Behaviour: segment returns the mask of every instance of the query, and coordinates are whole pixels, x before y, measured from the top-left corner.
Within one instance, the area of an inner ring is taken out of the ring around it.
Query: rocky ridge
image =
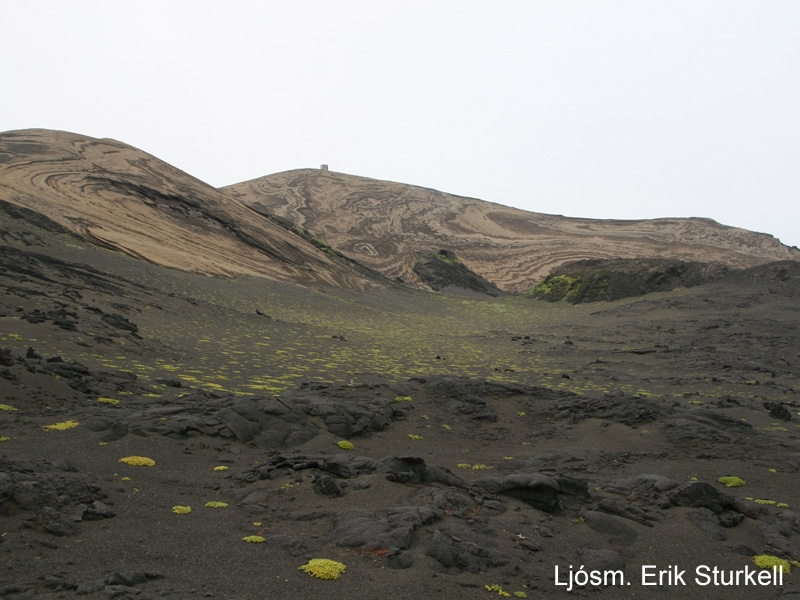
[[[0,134],[0,200],[40,214],[84,239],[100,246],[120,251],[147,262],[181,270],[215,276],[254,275],[282,281],[339,286],[347,288],[375,289],[384,284],[353,270],[304,239],[227,195],[142,151],[117,141],[48,130],[25,130]]]
[[[668,218],[630,221],[582,219],[524,211],[481,200],[457,196],[422,187],[355,176],[325,170],[301,169],[270,175],[221,189],[257,210],[284,218],[314,233],[346,255],[390,277],[425,285],[413,270],[418,252],[433,249],[454,252],[470,269],[504,291],[527,292],[553,270],[564,264],[581,260],[621,258],[657,258],[723,264],[731,268],[743,268],[778,260],[799,260],[799,250],[785,246],[772,236],[725,226],[705,218]]]

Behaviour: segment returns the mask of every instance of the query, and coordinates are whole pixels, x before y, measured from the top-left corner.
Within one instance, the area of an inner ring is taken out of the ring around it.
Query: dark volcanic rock
[[[721,525],[718,515],[709,509],[704,507],[700,507],[691,511],[688,516],[690,521],[713,540],[723,541],[727,538],[727,534]]]
[[[0,516],[18,510],[34,512],[40,516],[45,530],[56,535],[65,536],[77,535],[81,531],[80,524],[82,520],[93,520],[114,517],[113,511],[103,502],[105,495],[100,488],[90,483],[83,476],[67,476],[48,473],[46,464],[27,461],[0,460]]]
[[[387,556],[387,561],[386,563],[389,568],[396,569],[407,569],[414,565],[414,558],[411,552],[395,548],[388,551]]]
[[[481,573],[492,567],[503,566],[510,561],[510,557],[489,548],[490,543],[484,539],[477,542],[464,539],[460,536],[436,529],[425,554],[435,560],[443,570],[459,572],[464,571],[472,573]]]
[[[125,317],[121,315],[112,313],[113,314],[105,314],[101,316],[102,321],[115,328],[130,332],[134,334],[138,334],[138,326],[130,321]]]
[[[329,476],[321,475],[313,475],[312,479],[314,491],[318,494],[326,496],[340,497],[344,496],[345,492],[343,488],[336,480]]]
[[[372,511],[360,509],[344,511],[334,517],[334,529],[327,538],[340,546],[378,550],[392,548],[408,549],[411,545],[414,531],[420,527],[443,519],[445,515],[444,511],[432,505],[423,505],[419,506],[404,506]]]
[[[588,526],[599,533],[608,535],[610,543],[626,546],[633,544],[637,540],[638,535],[635,529],[620,519],[602,512],[583,509],[579,513],[584,519]]]
[[[611,571],[624,570],[626,565],[619,552],[609,549],[580,548],[578,552],[582,564],[587,572],[591,572],[592,570],[603,571]]]
[[[740,441],[744,435],[755,433],[751,424],[716,411],[707,409],[682,410],[676,418],[667,422],[667,437],[674,442],[687,442],[697,440],[728,443]]]
[[[657,520],[655,517],[635,506],[621,500],[613,499],[602,499],[598,504],[598,508],[602,511],[607,513],[629,519],[646,526],[653,527],[653,521]]]
[[[782,402],[771,402],[767,401],[762,404],[769,412],[773,418],[784,421],[791,421],[792,417],[791,413]]]
[[[483,478],[473,482],[474,486],[487,492],[495,494],[504,494],[521,500],[540,510],[548,512],[561,508],[559,493],[562,489],[555,478],[539,473],[531,474],[512,474],[502,478],[492,477]]]
[[[534,288],[529,294],[534,297],[551,301],[565,300],[574,303],[615,300],[628,297],[639,296],[652,292],[673,290],[678,287],[690,287],[720,280],[728,273],[729,269],[723,265],[665,259],[594,259],[574,262],[560,267]]]
[[[734,507],[738,504],[733,497],[720,491],[710,484],[700,481],[691,481],[679,486],[669,492],[669,498],[672,503],[679,506],[700,507],[704,507],[719,515],[726,509]]]
[[[607,394],[599,398],[586,398],[582,397],[560,400],[556,406],[557,413],[556,417],[562,419],[569,419],[570,423],[577,422],[587,418],[597,418],[621,423],[629,426],[653,422],[673,413],[674,409],[668,406],[663,402],[653,398],[630,397],[621,392]]]
[[[800,547],[789,539],[792,535],[792,529],[786,523],[771,523],[769,524],[763,524],[759,525],[758,529],[763,538],[765,545],[778,550],[793,560],[800,560]]]
[[[439,291],[451,287],[459,288],[493,296],[498,296],[504,293],[499,288],[465,266],[451,250],[439,250],[438,252],[430,251],[418,252],[414,263],[413,270],[425,284],[435,291]]]
[[[11,349],[6,348],[2,348],[0,351],[0,366],[12,366],[16,363],[13,355]]]

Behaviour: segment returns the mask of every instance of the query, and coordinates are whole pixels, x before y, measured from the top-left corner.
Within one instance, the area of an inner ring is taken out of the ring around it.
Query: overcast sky
[[[120,140],[146,151],[217,187],[285,170],[329,164],[331,170],[424,186],[534,211],[593,218],[710,217],[722,223],[773,234],[787,244],[800,246],[800,1],[607,0],[485,1],[402,0],[158,1],[0,1],[0,129],[49,128]]]

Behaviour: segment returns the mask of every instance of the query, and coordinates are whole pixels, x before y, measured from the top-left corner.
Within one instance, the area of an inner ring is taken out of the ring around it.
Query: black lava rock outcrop
[[[722,279],[730,270],[725,265],[662,259],[597,259],[574,262],[560,267],[529,292],[532,297],[549,301],[565,300],[572,303],[607,301],[647,294],[652,292],[667,291],[680,287],[691,287]]]
[[[449,288],[457,288],[495,297],[503,294],[504,292],[481,276],[471,270],[458,259],[454,252],[442,249],[437,252],[431,251],[425,251],[417,253],[416,260],[412,269],[425,284],[435,291],[439,291]]]

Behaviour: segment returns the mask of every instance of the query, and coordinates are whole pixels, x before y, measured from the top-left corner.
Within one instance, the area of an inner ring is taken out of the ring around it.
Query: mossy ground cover
[[[703,299],[703,293],[684,289],[614,302],[582,305],[536,301],[526,297],[468,298],[428,292],[398,289],[372,294],[302,287],[248,278],[220,280],[154,269],[124,272],[138,283],[161,291],[149,295],[130,316],[138,325],[142,341],[119,338],[111,348],[92,343],[92,335],[64,336],[68,343],[49,345],[38,337],[36,326],[14,318],[0,320],[0,344],[23,351],[32,345],[45,355],[59,354],[71,346],[71,358],[112,371],[134,373],[143,380],[178,379],[186,386],[247,395],[279,392],[308,380],[355,383],[377,375],[393,381],[434,374],[453,374],[535,384],[582,393],[620,390],[629,394],[669,396],[710,403],[726,397],[785,399],[800,385],[797,375],[780,362],[781,346],[791,352],[785,337],[780,312],[771,327],[754,340],[751,325],[761,318],[758,305],[728,309],[727,315]],[[696,328],[683,328],[682,306],[693,306],[700,318]],[[737,347],[749,339],[757,360],[741,361]],[[719,364],[707,362],[708,348],[713,348]],[[154,385],[154,396],[163,390]]]
[[[4,456],[38,460],[42,470],[68,458],[80,471],[55,471],[59,477],[88,477],[108,495],[116,515],[112,520],[86,523],[80,537],[54,539],[26,514],[8,516],[5,541],[11,572],[24,574],[30,587],[79,571],[82,582],[133,569],[166,574],[151,590],[189,596],[289,598],[336,594],[353,598],[384,597],[392,589],[402,597],[489,597],[485,586],[496,584],[508,593],[555,594],[551,577],[554,563],[583,565],[576,549],[607,544],[607,537],[592,530],[568,501],[562,514],[546,515],[512,498],[504,515],[446,515],[444,523],[493,523],[496,545],[515,561],[490,573],[432,574],[424,554],[433,528],[415,534],[415,566],[404,572],[386,568],[380,552],[327,545],[322,553],[300,545],[273,546],[287,539],[316,540],[332,531],[329,521],[306,521],[304,516],[359,507],[378,510],[412,504],[444,489],[388,481],[383,473],[366,476],[339,498],[316,494],[310,477],[291,473],[246,484],[239,475],[264,464],[273,454],[248,444],[210,436],[171,438],[134,427],[120,440],[102,441],[108,430],[93,431],[95,421],[152,409],[170,411],[200,391],[249,395],[283,393],[304,380],[344,383],[333,391],[349,398],[379,390],[355,384],[393,384],[397,389],[380,388],[388,405],[406,410],[408,416],[383,430],[353,438],[354,451],[338,447],[344,437],[324,431],[297,450],[310,455],[413,456],[471,481],[521,472],[561,473],[588,483],[593,494],[603,494],[609,481],[653,472],[680,482],[703,481],[743,499],[763,514],[732,529],[727,543],[709,540],[689,521],[683,508],[652,509],[658,518],[653,528],[634,523],[640,539],[626,551],[631,574],[642,564],[693,564],[711,559],[728,568],[740,568],[753,559],[726,551],[739,542],[769,554],[757,529],[775,511],[795,510],[797,466],[786,448],[796,443],[797,424],[778,422],[763,409],[765,399],[791,401],[800,383],[792,366],[798,347],[796,306],[778,297],[747,291],[678,290],[638,299],[588,305],[538,302],[526,297],[471,298],[401,289],[365,294],[247,280],[215,280],[157,269],[114,256],[105,267],[134,283],[113,294],[81,288],[81,298],[65,296],[65,284],[43,284],[28,298],[9,293],[3,297],[0,344],[22,357],[30,345],[45,358],[24,364],[15,360],[1,381],[5,404],[18,410],[0,411]],[[558,416],[557,401],[540,394],[484,398],[497,420],[478,420],[451,407],[459,400],[427,392],[408,377],[447,374],[537,385],[594,396],[620,391],[639,400],[748,420],[753,430],[729,443],[704,440],[669,441],[664,421],[631,426],[608,419],[571,420]],[[338,581],[323,581],[298,570],[311,556],[325,556],[348,566]],[[75,331],[20,318],[38,308],[49,310],[63,305],[77,315]],[[86,363],[96,375],[82,392],[46,358]],[[138,338],[107,328],[92,309],[123,314],[138,326]],[[146,469],[118,462],[121,457],[148,457],[156,463]],[[727,488],[718,478],[735,473],[747,486]],[[42,427],[75,419],[81,426],[46,432]],[[603,597],[624,598],[624,594],[605,589]],[[172,514],[176,506],[194,508],[190,513]],[[721,590],[704,590],[708,597],[722,597]],[[533,555],[523,542],[542,548]],[[244,543],[246,537],[271,543]]]

